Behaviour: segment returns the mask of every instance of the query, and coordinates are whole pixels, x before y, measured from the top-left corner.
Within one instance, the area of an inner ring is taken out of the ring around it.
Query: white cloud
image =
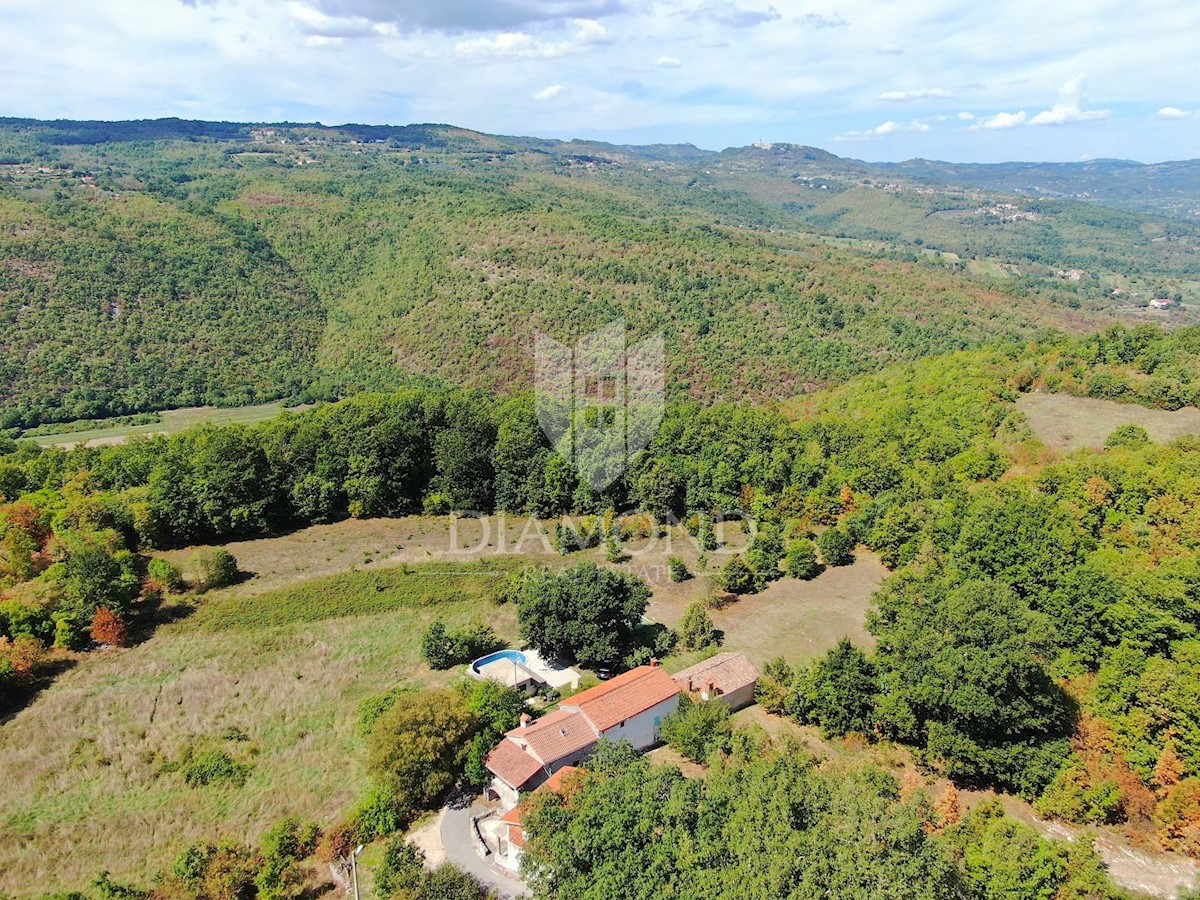
[[[971,126],[971,130],[991,130],[1015,128],[1026,124],[1028,115],[1023,111],[1015,113],[1001,112],[993,116],[984,119]]]
[[[897,90],[887,91],[880,94],[878,100],[885,101],[900,102],[927,99],[948,99],[954,96],[950,91],[937,88],[924,88],[910,91]]]
[[[838,140],[862,140],[908,132],[928,132],[932,130],[931,126],[926,122],[921,120],[913,120],[907,123],[888,120],[873,128],[863,131],[848,131],[838,136]]]
[[[1029,125],[1061,125],[1106,119],[1112,115],[1111,110],[1101,109],[1091,110],[1085,109],[1084,86],[1084,76],[1080,76],[1065,83],[1059,91],[1060,100],[1048,110],[1038,113],[1029,121]]]
[[[682,61],[678,58],[667,55],[662,55],[657,58],[653,64],[658,67],[677,68],[682,66]]]
[[[904,51],[903,47],[893,43],[887,43],[877,47],[875,51],[877,55],[891,56],[892,55],[902,55]]]
[[[576,28],[575,38],[578,43],[584,45],[600,45],[613,43],[614,37],[611,31],[599,22],[589,19],[580,19],[575,21]]]
[[[958,113],[957,118],[961,121],[971,121],[975,119],[975,115],[973,113],[966,111],[962,111]]]
[[[496,35],[494,38],[482,37],[459,42],[454,49],[459,56],[470,58],[497,57],[508,58],[552,58],[564,56],[571,48],[570,43],[547,43],[536,40],[532,35],[522,32],[507,32]]]
[[[534,101],[544,102],[553,99],[563,93],[566,88],[560,84],[552,84],[536,92],[533,96]]]
[[[1179,120],[1190,119],[1200,117],[1200,112],[1183,110],[1177,107],[1168,106],[1160,108],[1153,117],[1162,120]]]

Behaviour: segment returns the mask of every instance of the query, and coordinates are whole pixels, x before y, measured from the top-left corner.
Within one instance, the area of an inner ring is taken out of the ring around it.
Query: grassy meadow
[[[432,685],[453,680],[462,670],[434,674],[419,659],[419,637],[434,617],[458,626],[480,618],[509,640],[516,635],[514,610],[490,602],[494,570],[455,576],[437,567],[431,571],[355,572],[232,602],[219,591],[203,600],[194,616],[163,628],[143,645],[88,656],[0,729],[0,752],[7,764],[0,791],[0,892],[18,896],[84,887],[101,869],[143,884],[189,843],[222,835],[252,839],[284,815],[328,823],[353,801],[365,783],[362,746],[355,729],[357,703],[409,679]],[[244,785],[189,787],[175,767],[188,748],[220,748],[251,769]]]
[[[160,413],[161,421],[140,425],[120,425],[112,427],[86,427],[79,430],[48,434],[33,434],[29,438],[44,447],[55,446],[69,448],[79,445],[97,446],[121,443],[134,436],[176,433],[201,424],[227,425],[234,424],[253,424],[271,419],[284,410],[283,403],[273,402],[250,406],[226,408],[205,406],[167,410]]]
[[[1029,393],[1019,396],[1017,407],[1025,416],[1030,426],[1039,439],[1049,447],[1067,452],[1083,448],[1102,448],[1109,435],[1118,427],[1129,424],[1142,425],[1155,442],[1167,443],[1184,434],[1200,434],[1200,410],[1190,407],[1172,411],[1150,408],[1130,403],[1060,394]]]
[[[462,676],[463,668],[434,673],[419,658],[420,635],[436,617],[455,627],[482,619],[509,641],[517,640],[516,609],[492,602],[502,578],[525,564],[564,566],[589,558],[605,566],[601,549],[559,558],[538,535],[546,526],[517,516],[449,523],[448,517],[351,520],[228,545],[248,577],[239,583],[183,603],[191,611],[133,648],[84,654],[23,710],[0,725],[0,752],[10,776],[0,781],[0,891],[16,897],[84,887],[103,868],[116,878],[144,884],[190,843],[225,835],[252,840],[285,815],[330,823],[353,802],[367,783],[355,716],[359,701],[406,681],[438,686]],[[868,601],[887,571],[873,554],[861,550],[853,565],[828,570],[810,582],[786,579],[711,614],[729,649],[745,651],[759,665],[778,654],[796,662],[818,655],[847,633],[862,644],[871,640],[862,628]],[[707,570],[698,566],[698,552],[681,529],[672,529],[669,538],[629,544],[634,557],[622,566],[646,578],[653,591],[648,617],[675,627],[688,603],[711,592],[711,574],[745,539],[731,530],[727,549],[711,554]],[[178,765],[188,750],[220,749],[250,769],[244,785],[187,786]],[[681,555],[696,577],[677,585],[666,578],[666,556]],[[666,662],[673,671],[696,660],[700,654],[683,654]],[[164,554],[185,568],[193,548]]]

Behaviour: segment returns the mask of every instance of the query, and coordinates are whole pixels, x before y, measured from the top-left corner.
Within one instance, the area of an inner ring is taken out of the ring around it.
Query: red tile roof
[[[722,694],[729,694],[756,682],[758,673],[743,653],[725,652],[716,655],[679,672],[674,675],[674,680],[682,690],[687,690],[690,678],[693,690],[703,690],[706,681],[711,678],[717,691]]]
[[[641,666],[573,696],[563,703],[562,709],[578,709],[587,717],[599,732],[603,732],[679,694],[680,687],[662,668],[655,666]]]
[[[509,731],[507,736],[518,741],[524,741],[533,755],[546,765],[550,765],[583,749],[596,742],[598,734],[584,715],[577,711],[562,708],[526,726]]]
[[[485,761],[486,768],[513,788],[518,790],[542,771],[542,767],[536,759],[506,737],[489,753]]]
[[[509,825],[509,840],[519,847],[524,847],[526,843],[523,821],[524,813],[527,807],[524,801],[511,809],[500,820]],[[572,766],[565,766],[556,772],[532,793],[537,794],[547,791],[563,793],[565,779],[582,770]]]

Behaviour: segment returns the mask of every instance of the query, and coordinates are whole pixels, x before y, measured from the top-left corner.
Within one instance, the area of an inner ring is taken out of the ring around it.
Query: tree
[[[648,605],[649,589],[645,583],[632,574],[601,569],[591,562],[585,562],[556,574],[547,569],[529,576],[522,585],[518,600],[518,615],[522,638],[546,655],[576,662],[588,668],[616,666],[637,644],[635,630],[640,623]]]
[[[683,559],[677,556],[670,555],[667,560],[670,580],[676,583],[680,583],[690,579],[692,575]]]
[[[663,720],[660,733],[663,741],[694,762],[705,762],[714,751],[728,752],[731,745],[732,726],[728,707],[719,700],[696,703],[686,696],[681,696],[678,709]]]
[[[877,711],[884,733],[893,738],[919,742],[923,725],[929,754],[943,761],[950,777],[997,785],[1036,795],[1054,776],[1070,747],[1065,737],[1072,725],[1073,709],[1068,697],[1046,672],[1042,662],[1051,630],[1046,617],[1034,612],[1005,583],[977,579],[950,587],[941,580],[910,577],[895,579],[877,595],[878,610],[871,625],[879,639],[874,663],[879,667],[880,706]]]
[[[849,534],[840,528],[831,526],[818,536],[816,543],[823,561],[827,566],[840,566],[845,565],[853,561],[853,552],[855,541]]]
[[[368,768],[381,784],[389,789],[402,816],[426,808],[445,793],[461,775],[469,741],[476,727],[476,721],[461,695],[448,689],[400,692],[391,708],[375,723],[368,737]]]
[[[757,580],[753,570],[741,555],[736,555],[731,558],[721,570],[719,582],[726,591],[735,594],[754,593],[757,589]]]
[[[126,645],[129,639],[128,628],[122,618],[107,608],[100,608],[96,612],[92,621],[91,630],[93,638],[98,644],[122,647]]]
[[[795,681],[788,698],[789,712],[802,723],[820,725],[824,736],[843,735],[852,732],[870,733],[873,725],[874,696],[877,690],[873,664],[861,650],[853,646],[848,638],[844,637]]]
[[[697,650],[719,645],[718,633],[709,615],[707,604],[702,600],[695,600],[686,608],[678,630],[680,644],[686,649]]]
[[[820,570],[817,553],[817,547],[811,540],[804,539],[794,542],[788,549],[786,556],[787,573],[792,577],[803,580],[807,580],[816,576]]]

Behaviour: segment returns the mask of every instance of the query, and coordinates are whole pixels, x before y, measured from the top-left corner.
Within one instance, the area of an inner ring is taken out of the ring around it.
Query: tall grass
[[[252,596],[222,595],[201,606],[193,619],[196,625],[210,631],[253,629],[351,616],[374,614],[404,608],[416,608],[458,603],[493,601],[501,584],[508,574],[525,563],[515,557],[500,557],[472,563],[427,563],[367,571],[359,570],[309,580]]]

